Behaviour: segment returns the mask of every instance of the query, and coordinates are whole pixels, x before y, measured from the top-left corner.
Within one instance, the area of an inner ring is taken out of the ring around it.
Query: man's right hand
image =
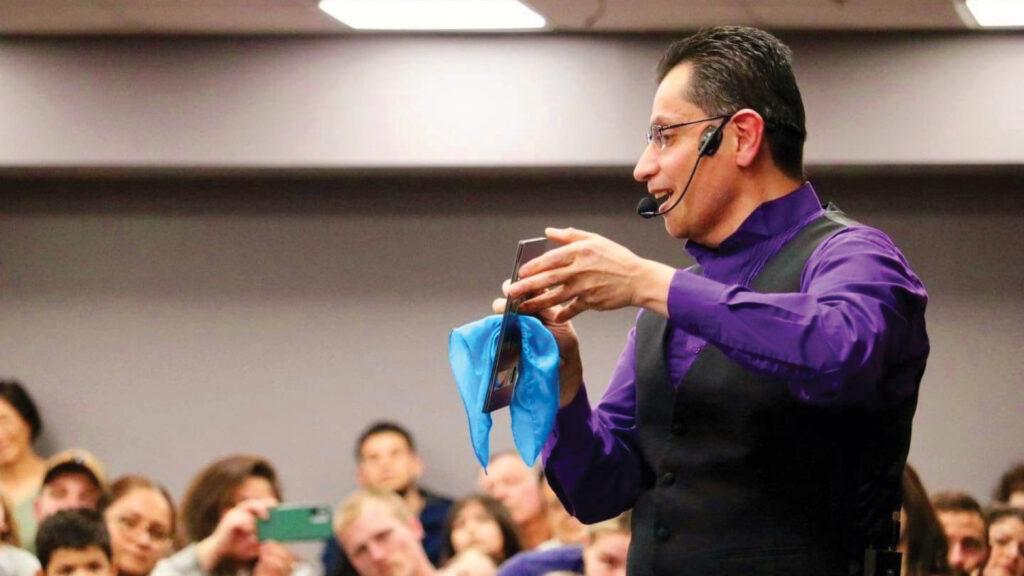
[[[582,363],[579,351],[579,340],[571,321],[557,322],[553,319],[564,306],[557,305],[539,311],[536,315],[554,336],[559,348],[560,360],[559,378],[560,382],[560,407],[564,407],[574,399],[583,383],[582,378]],[[505,311],[506,298],[498,298],[493,301],[492,306],[494,313],[501,314]],[[507,279],[502,286],[503,294],[507,294],[510,283]]]

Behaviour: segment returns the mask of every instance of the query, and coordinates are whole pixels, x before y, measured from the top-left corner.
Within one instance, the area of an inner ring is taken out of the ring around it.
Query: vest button
[[[662,486],[669,486],[673,485],[676,479],[674,473],[668,472],[661,476],[661,482]]]
[[[670,532],[667,528],[663,526],[658,526],[655,531],[655,536],[659,541],[664,542],[668,540],[670,536]]]
[[[681,435],[685,432],[685,427],[683,423],[679,422],[672,424],[671,431],[674,435]]]

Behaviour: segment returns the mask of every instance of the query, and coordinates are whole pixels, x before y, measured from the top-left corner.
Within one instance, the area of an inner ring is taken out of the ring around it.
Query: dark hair
[[[224,512],[231,507],[233,492],[251,477],[264,478],[270,483],[276,498],[282,500],[281,490],[274,467],[264,458],[253,455],[235,455],[220,459],[210,464],[195,477],[183,497],[180,515],[185,533],[186,540],[197,543],[212,534]]]
[[[19,414],[29,426],[31,433],[31,440],[35,441],[41,433],[43,429],[41,417],[35,404],[31,397],[20,382],[16,380],[0,380],[0,399],[7,401]]]
[[[1009,501],[1012,494],[1016,492],[1024,492],[1024,462],[1020,462],[1010,467],[1001,477],[993,495],[994,501],[1005,503]]]
[[[517,527],[506,507],[494,498],[483,494],[476,494],[464,498],[458,501],[450,508],[443,527],[440,557],[442,565],[456,554],[451,538],[454,523],[459,513],[470,504],[478,503],[498,525],[503,539],[502,558],[492,558],[498,565],[521,551],[522,547],[521,541]]]
[[[908,570],[904,576],[926,576],[932,574],[949,574],[948,557],[948,543],[944,530],[928,497],[920,478],[909,462],[905,467],[902,479],[903,507],[906,515],[906,521],[901,539],[906,545],[905,559]]]
[[[372,436],[384,433],[393,433],[402,436],[408,445],[411,452],[416,453],[416,449],[415,442],[410,432],[402,426],[392,421],[376,421],[368,426],[359,436],[355,446],[355,456],[357,461],[361,460],[361,450],[365,442]]]
[[[996,523],[1008,517],[1017,519],[1024,523],[1024,509],[1002,505],[996,505],[988,509],[985,515],[986,522],[989,529]]]
[[[38,558],[45,571],[54,553],[61,549],[82,550],[94,547],[101,549],[109,561],[112,557],[110,538],[107,530],[98,512],[86,509],[60,511],[46,518],[40,523],[36,537],[36,549]]]
[[[169,529],[173,539],[178,535],[177,514],[172,497],[166,487],[152,479],[141,475],[124,475],[114,481],[109,490],[109,495],[103,508],[103,512],[117,501],[138,489],[146,489],[156,491],[165,499],[170,511],[170,518]]]
[[[966,492],[951,490],[937,493],[932,496],[931,502],[934,509],[938,512],[964,512],[975,513],[980,517],[984,518],[984,514],[981,506],[978,501]]]
[[[794,178],[803,178],[803,147],[806,137],[805,114],[801,96],[791,65],[792,51],[772,34],[755,28],[730,26],[701,29],[693,35],[671,45],[658,64],[658,82],[662,81],[672,69],[684,62],[692,64],[692,75],[684,97],[710,115],[730,115],[746,107],[759,113],[765,119],[765,138],[776,166],[785,174]]]

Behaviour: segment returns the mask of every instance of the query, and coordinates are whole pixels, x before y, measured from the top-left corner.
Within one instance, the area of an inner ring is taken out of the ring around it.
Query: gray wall
[[[0,39],[0,109],[17,112],[0,115],[0,168],[71,167],[157,167],[328,168],[489,166],[493,167],[631,166],[643,145],[641,134],[649,119],[654,65],[670,38],[597,36],[356,36],[338,38],[206,39]],[[789,35],[808,113],[807,161],[813,165],[984,165],[1024,163],[1024,92],[1012,71],[1024,69],[1024,34],[819,34]]]
[[[42,405],[48,426],[44,450],[80,444],[94,449],[115,473],[141,470],[164,480],[179,494],[190,476],[208,460],[233,451],[260,451],[279,465],[293,499],[336,501],[353,486],[352,442],[359,429],[376,417],[405,421],[419,437],[428,466],[426,483],[454,494],[472,489],[476,472],[463,413],[446,363],[448,330],[485,314],[508,270],[514,240],[539,233],[546,224],[587,228],[623,241],[641,255],[685,265],[688,258],[659,226],[631,215],[641,188],[624,177],[561,177],[329,179],[5,180],[0,192],[0,373],[22,377]],[[928,319],[934,349],[924,383],[911,455],[930,488],[963,487],[985,497],[1008,462],[1024,457],[1024,359],[1019,351],[1024,338],[1024,253],[1017,249],[1024,210],[1019,174],[817,178],[819,191],[862,220],[890,232],[931,291]],[[587,313],[578,321],[592,397],[602,392],[634,312]],[[507,418],[498,418],[493,448],[510,448]]]

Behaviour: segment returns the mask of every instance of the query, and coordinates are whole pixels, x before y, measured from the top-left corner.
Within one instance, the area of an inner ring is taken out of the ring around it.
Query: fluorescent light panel
[[[443,31],[466,30],[513,30],[542,28],[547,24],[543,17],[517,0],[321,0],[319,6],[321,10],[352,28],[362,30],[436,30]]]
[[[1024,27],[1024,1],[1020,0],[966,0],[966,5],[975,21],[982,27]]]

